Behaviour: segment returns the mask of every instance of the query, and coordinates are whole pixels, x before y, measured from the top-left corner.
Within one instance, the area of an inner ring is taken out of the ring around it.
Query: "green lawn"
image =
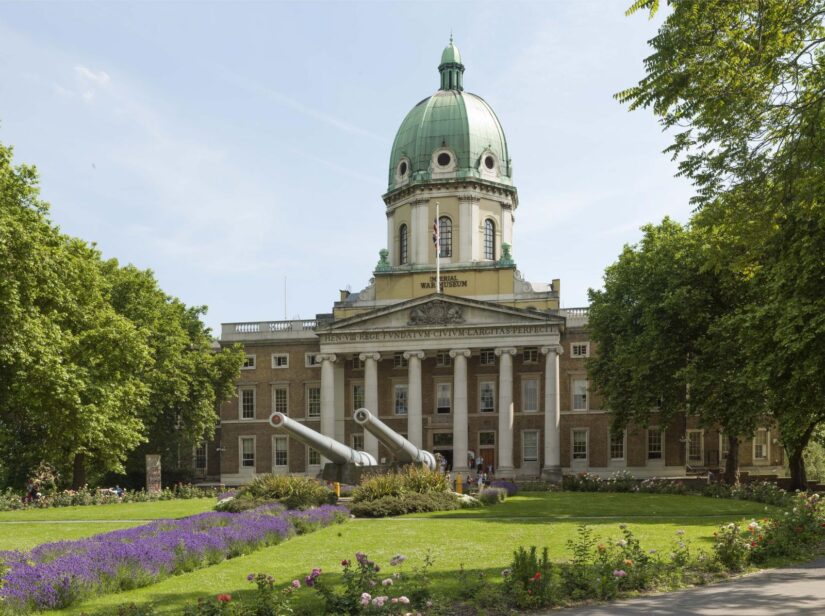
[[[176,518],[208,511],[214,506],[214,499],[192,499],[163,501],[148,503],[133,503],[25,510],[0,512],[0,550],[29,549],[41,543],[82,538],[103,532],[139,525],[153,519]]]
[[[619,537],[618,523],[625,522],[640,539],[645,549],[667,550],[674,540],[676,530],[682,529],[695,546],[710,549],[712,532],[723,522],[766,515],[765,506],[757,503],[679,496],[636,494],[538,493],[521,495],[489,509],[439,513],[378,520],[352,520],[343,525],[331,527],[215,566],[171,578],[152,586],[120,594],[99,596],[74,607],[52,614],[77,614],[115,606],[130,601],[155,603],[167,614],[180,613],[182,605],[203,596],[226,592],[234,594],[248,592],[247,573],[267,571],[283,583],[305,576],[312,567],[321,567],[326,574],[338,574],[341,559],[353,557],[356,551],[363,551],[383,566],[395,554],[402,553],[408,557],[407,567],[420,563],[429,548],[434,556],[434,588],[440,593],[451,593],[458,584],[456,576],[461,565],[471,572],[484,570],[495,580],[510,561],[512,550],[519,545],[548,546],[555,560],[566,560],[569,556],[566,544],[582,521],[592,525],[599,536],[607,539]],[[305,588],[301,593],[311,603],[316,597]]]

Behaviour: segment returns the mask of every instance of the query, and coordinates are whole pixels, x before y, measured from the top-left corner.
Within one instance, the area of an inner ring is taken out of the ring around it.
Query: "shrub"
[[[519,489],[517,485],[513,482],[505,480],[493,480],[490,485],[491,488],[501,488],[505,490],[508,497],[513,496],[518,493]]]
[[[714,553],[716,558],[725,569],[736,572],[741,571],[746,567],[749,561],[749,557],[750,543],[742,537],[741,529],[738,524],[730,523],[721,526],[719,530],[714,533],[715,540],[714,549]]]
[[[334,493],[310,477],[266,474],[257,476],[251,483],[242,487],[235,498],[226,504],[231,508],[223,510],[244,510],[237,507],[246,507],[251,500],[255,506],[268,502],[278,502],[290,509],[301,509],[333,503],[335,499]]]
[[[461,501],[456,494],[449,492],[441,492],[439,493],[421,494],[411,493],[395,496],[387,496],[367,501],[362,501],[354,504],[351,510],[356,517],[369,517],[374,518],[395,516],[412,513],[453,510],[461,508]]]
[[[447,492],[450,488],[448,477],[440,472],[416,465],[409,465],[397,472],[369,476],[358,486],[352,492],[353,502],[357,503],[374,500],[385,497],[398,497],[409,493],[428,494]]]
[[[507,492],[506,489],[498,487],[483,488],[478,494],[477,497],[480,502],[486,505],[493,505],[504,501],[507,496]]]
[[[537,608],[551,604],[555,601],[553,579],[553,566],[548,557],[548,548],[544,548],[539,558],[535,545],[528,550],[520,546],[514,553],[513,560],[509,568],[502,572],[505,578],[504,585],[504,592],[518,608]]]
[[[755,562],[762,562],[770,557],[777,556],[801,557],[807,554],[825,541],[825,513],[820,495],[801,493],[794,497],[783,514],[760,524],[753,520],[747,527],[745,540],[750,544],[751,559]]]

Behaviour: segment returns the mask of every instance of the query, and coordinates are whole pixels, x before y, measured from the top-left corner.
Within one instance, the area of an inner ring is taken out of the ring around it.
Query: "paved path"
[[[648,615],[663,616],[825,616],[825,557],[808,564],[762,572],[725,583],[607,604],[546,612],[534,616],[630,616]]]

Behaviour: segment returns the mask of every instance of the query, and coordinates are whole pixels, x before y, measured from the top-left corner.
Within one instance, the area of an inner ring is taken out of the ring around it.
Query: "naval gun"
[[[432,470],[437,469],[437,463],[433,454],[428,451],[420,449],[400,434],[394,431],[366,408],[359,408],[353,414],[353,420],[367,431],[374,435],[378,441],[386,447],[396,462],[400,464],[421,464]]]
[[[316,450],[330,461],[323,469],[322,476],[324,480],[356,485],[363,469],[377,466],[377,462],[373,456],[367,452],[355,450],[296,421],[279,412],[274,412],[270,417],[269,422],[275,428],[287,433],[296,440]]]

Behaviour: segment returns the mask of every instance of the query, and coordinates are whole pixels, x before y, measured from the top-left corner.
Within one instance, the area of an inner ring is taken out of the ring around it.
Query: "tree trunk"
[[[791,490],[802,490],[804,491],[808,489],[804,459],[804,448],[798,448],[793,453],[789,453],[789,465],[791,476]]]
[[[73,468],[72,489],[77,490],[86,485],[85,453],[76,453],[73,462]]]
[[[729,485],[738,485],[740,480],[739,465],[739,441],[738,436],[728,435],[729,450],[726,462],[724,477],[724,482]]]

